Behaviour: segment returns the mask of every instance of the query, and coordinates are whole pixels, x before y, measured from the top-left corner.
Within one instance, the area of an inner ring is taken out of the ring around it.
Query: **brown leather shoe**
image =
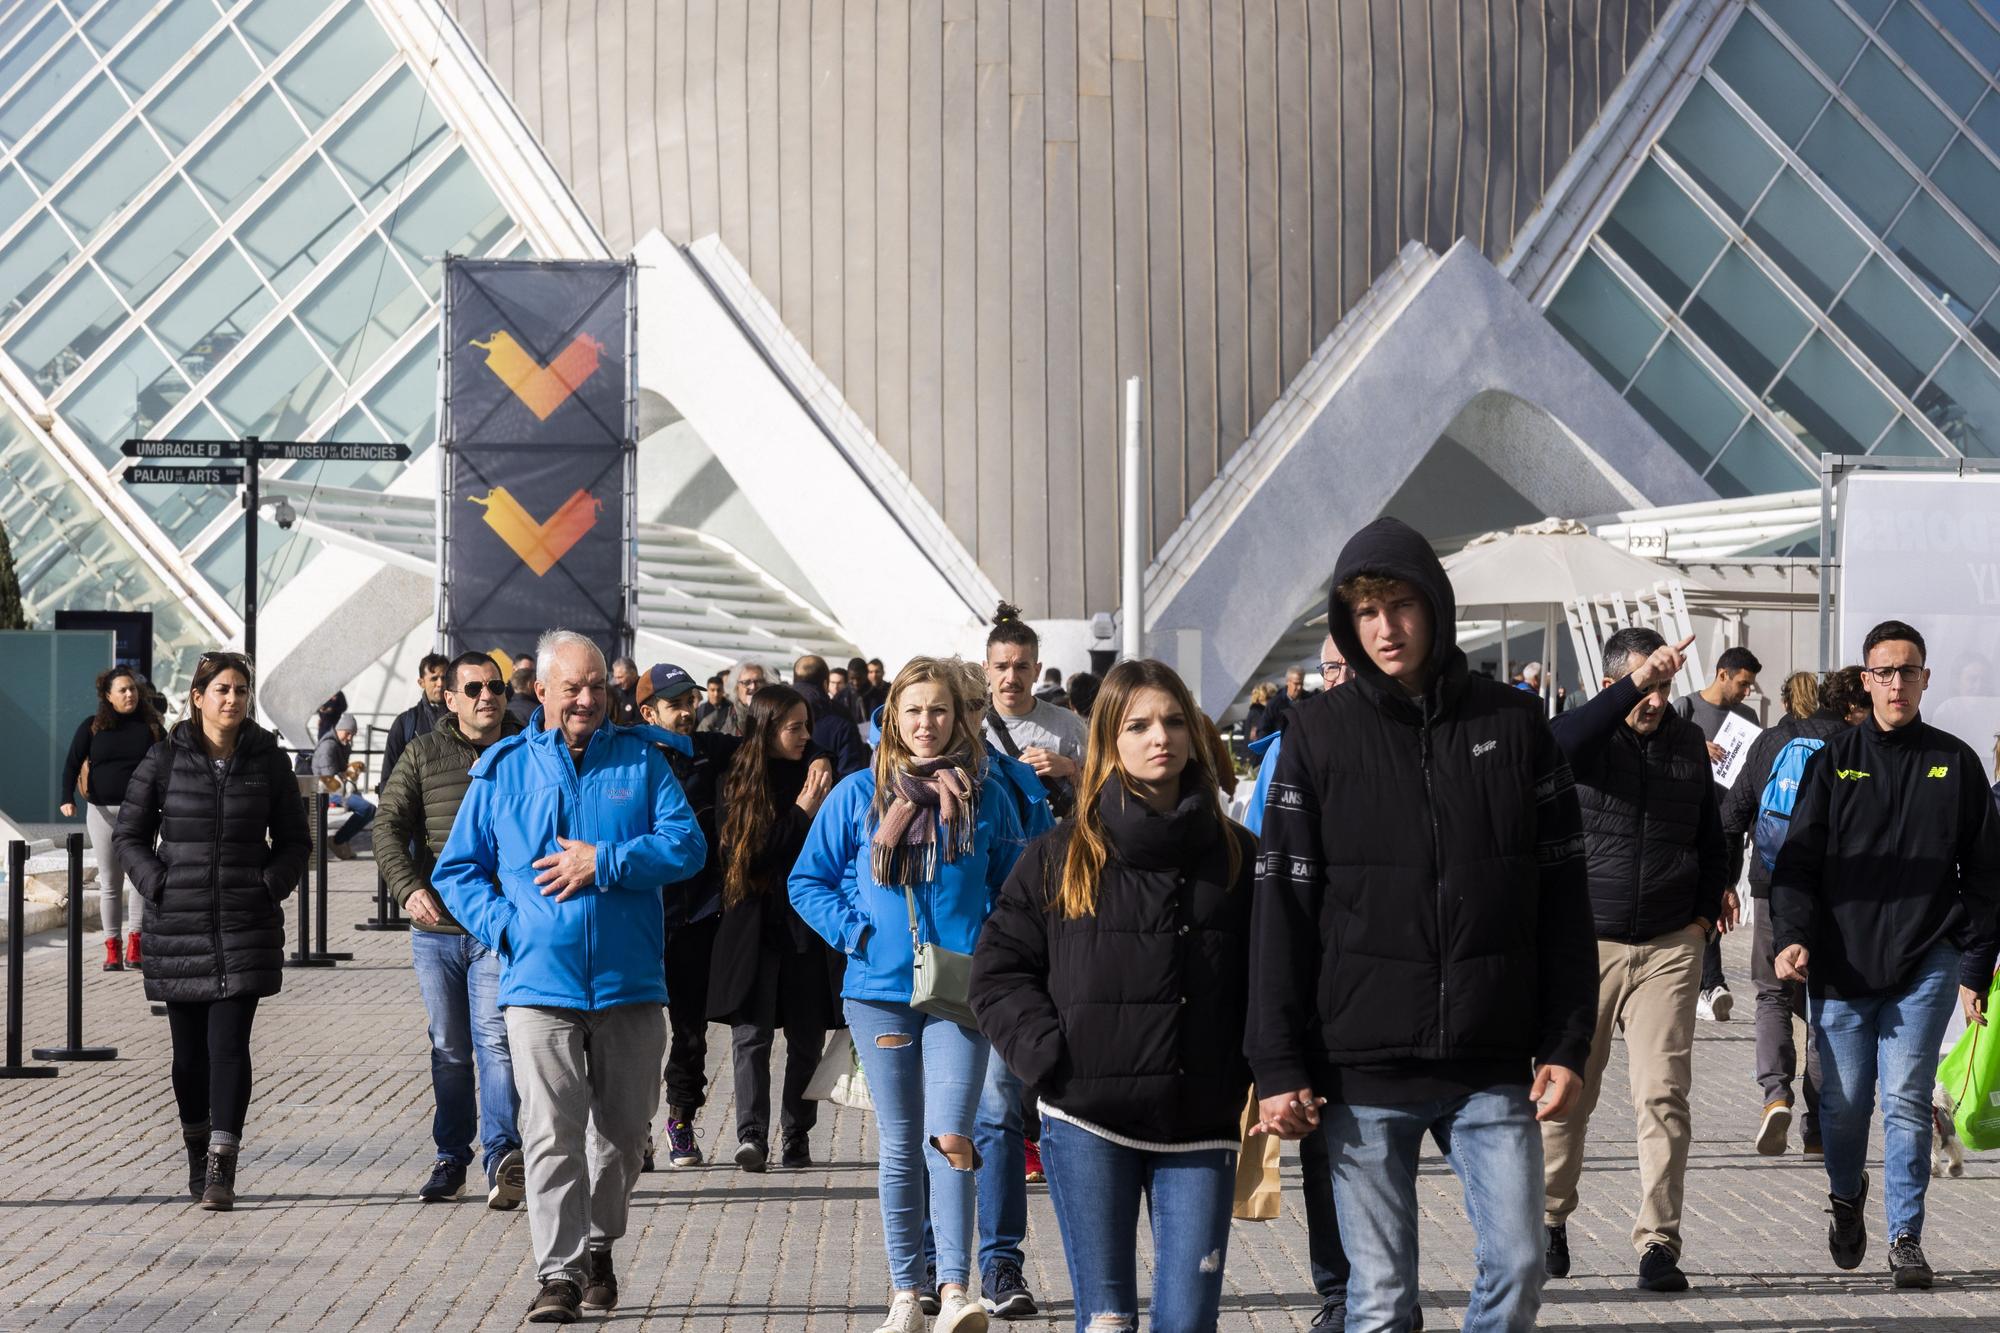
[[[589,1310],[610,1310],[616,1307],[618,1296],[618,1286],[610,1250],[587,1250],[585,1256],[585,1276],[581,1299],[582,1308]]]

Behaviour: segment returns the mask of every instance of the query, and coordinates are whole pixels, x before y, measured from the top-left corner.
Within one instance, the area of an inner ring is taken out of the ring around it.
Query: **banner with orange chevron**
[[[441,359],[438,624],[441,651],[526,653],[545,629],[565,628],[588,634],[612,656],[631,651],[635,562],[636,396],[632,265],[619,261],[450,260],[446,260]]]

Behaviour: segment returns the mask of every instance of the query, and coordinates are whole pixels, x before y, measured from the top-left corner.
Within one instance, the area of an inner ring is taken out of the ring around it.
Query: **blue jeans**
[[[1881,1088],[1884,1132],[1883,1195],[1890,1238],[1907,1232],[1921,1240],[1932,1143],[1931,1104],[1939,1046],[1957,1000],[1959,951],[1943,944],[1928,954],[1910,980],[1893,993],[1846,999],[1827,996],[1810,996],[1812,1020],[1820,1055],[1820,1122],[1829,1190],[1838,1197],[1851,1200],[1861,1192],[1877,1085]]]
[[[521,1146],[517,1125],[519,1105],[504,1018],[497,1001],[501,972],[499,958],[471,936],[411,929],[412,959],[427,1013],[435,1107],[433,1133],[437,1154],[460,1165],[470,1164],[475,1127],[483,1148],[483,1165],[490,1184],[496,1162],[508,1152]]]
[[[1121,1146],[1067,1122],[1045,1114],[1040,1143],[1074,1296],[1076,1330],[1085,1333],[1100,1316],[1122,1316],[1127,1328],[1138,1329],[1137,1230],[1141,1201],[1148,1207],[1155,1251],[1149,1321],[1155,1333],[1192,1333],[1217,1327],[1233,1201],[1236,1151],[1230,1149],[1154,1153]]]
[[[953,1167],[936,1144],[947,1135],[974,1139],[976,1114],[990,1049],[984,1038],[950,1021],[922,1014],[903,1003],[849,999],[845,1002],[849,1025],[874,1105],[878,1132],[879,1192],[892,1284],[896,1291],[915,1291],[923,1276],[926,1167],[928,1171],[929,1216],[936,1231],[939,1284],[967,1284],[975,1208],[975,1171]]]
[[[1009,1261],[1018,1267],[1024,1263],[1022,1247],[1027,1228],[1027,1204],[1023,1086],[999,1058],[990,1057],[978,1107],[974,1143],[980,1159],[976,1175],[980,1273],[991,1276],[998,1261]],[[935,1242],[928,1216],[923,1227],[926,1261],[935,1262]]]
[[[1526,1086],[1504,1086],[1464,1096],[1391,1106],[1328,1105],[1325,1111],[1341,1240],[1350,1265],[1346,1333],[1386,1333],[1410,1328],[1418,1303],[1418,1220],[1415,1183],[1420,1145],[1426,1133],[1434,1134],[1463,1185],[1466,1211],[1474,1229],[1476,1277],[1462,1326],[1471,1333],[1510,1333],[1535,1327],[1543,1286],[1543,1156],[1541,1139]]]
[[[332,797],[330,801],[331,806],[346,809],[350,816],[332,836],[332,842],[345,843],[356,837],[372,823],[376,813],[376,806],[366,798],[358,794],[350,793],[345,795]]]

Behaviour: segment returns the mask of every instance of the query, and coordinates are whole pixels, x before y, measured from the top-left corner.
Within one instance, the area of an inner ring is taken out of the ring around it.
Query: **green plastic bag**
[[[2000,1032],[1971,1024],[1939,1065],[1938,1080],[1951,1096],[1954,1104],[1953,1121],[1959,1137],[1968,1148],[1982,1151],[2000,1147]],[[1987,1011],[1990,1021],[2000,1022],[2000,1007],[1996,1007],[1996,998],[2000,998],[2000,984],[1988,998]]]

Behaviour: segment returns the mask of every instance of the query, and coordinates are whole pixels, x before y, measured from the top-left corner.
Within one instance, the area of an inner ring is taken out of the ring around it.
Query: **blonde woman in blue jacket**
[[[872,767],[845,779],[827,796],[789,879],[790,898],[802,918],[849,959],[843,991],[846,1014],[875,1105],[879,1139],[879,1191],[894,1297],[881,1333],[922,1333],[926,1323],[916,1292],[923,1275],[924,1156],[928,1144],[929,1211],[936,1237],[941,1305],[937,1333],[984,1333],[988,1314],[966,1293],[975,1210],[973,1131],[990,1048],[974,1029],[911,1008],[914,950],[909,915],[912,898],[924,943],[968,955],[1025,841],[1014,801],[998,789],[987,793],[984,748],[974,731],[963,669],[957,661],[917,657],[898,673],[883,711],[882,736]]]

